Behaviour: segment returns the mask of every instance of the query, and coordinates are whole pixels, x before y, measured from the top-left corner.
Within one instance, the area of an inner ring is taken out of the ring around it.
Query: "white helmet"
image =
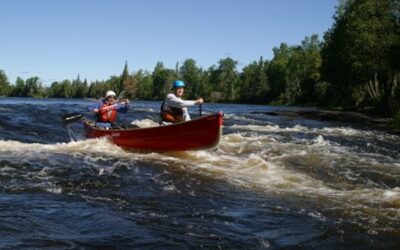
[[[114,91],[110,90],[106,92],[105,98],[109,97],[110,96],[114,96],[115,98],[116,95]]]

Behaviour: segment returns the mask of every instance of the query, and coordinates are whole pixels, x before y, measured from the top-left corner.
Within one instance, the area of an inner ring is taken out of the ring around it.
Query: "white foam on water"
[[[238,114],[233,114],[225,113],[224,116],[225,121],[227,119],[243,121],[250,122],[256,122],[254,123],[258,122],[257,120],[253,119],[243,116],[237,115]]]
[[[223,136],[217,150],[209,150],[190,152],[174,156],[170,155],[166,156],[161,154],[149,155],[143,155],[143,158],[148,158],[172,161],[179,165],[185,165],[185,169],[204,173],[217,178],[221,178],[233,184],[249,188],[263,189],[267,192],[286,193],[302,196],[328,198],[345,206],[352,206],[357,203],[367,206],[384,203],[387,207],[400,208],[400,188],[378,188],[371,186],[350,185],[345,188],[338,186],[337,188],[311,176],[306,173],[300,172],[293,168],[287,168],[286,160],[291,158],[299,160],[316,157],[316,162],[332,168],[339,162],[345,160],[356,164],[365,160],[364,164],[370,164],[363,167],[383,163],[364,159],[365,155],[356,155],[348,148],[331,143],[324,139],[324,135],[319,135],[306,144],[299,144],[295,142],[282,143],[267,135],[260,135],[256,137],[247,137],[243,134],[237,133]],[[342,174],[344,178],[358,180],[358,174],[350,170]],[[382,165],[392,166],[390,162]],[[296,129],[304,129],[299,127]]]
[[[47,144],[33,143],[23,143],[18,141],[6,140],[0,140],[0,152],[18,155],[22,154],[26,155],[27,154],[33,153],[37,154],[42,153],[53,153],[72,154],[95,153],[100,153],[111,156],[117,156],[124,155],[125,151],[113,144],[106,138],[105,138],[83,140],[81,141],[74,141],[66,143]]]
[[[140,120],[135,120],[131,122],[131,124],[136,125],[141,128],[154,127],[159,126],[158,122],[153,121],[155,120],[149,119],[144,119]]]
[[[311,197],[323,197],[331,199],[345,206],[350,199],[353,205],[359,203],[368,206],[372,204],[384,204],[390,208],[400,208],[400,188],[377,188],[373,186],[350,185],[345,188],[329,185],[307,173],[296,170],[296,164],[304,168],[311,160],[314,168],[318,171],[319,165],[331,168],[342,162],[356,165],[361,164],[360,168],[377,167],[400,167],[400,162],[378,154],[366,153],[356,153],[349,148],[335,144],[325,139],[326,135],[337,134],[349,136],[357,135],[366,132],[346,128],[326,129],[312,129],[299,125],[289,128],[282,128],[276,125],[259,126],[255,125],[236,125],[232,127],[253,131],[286,132],[294,132],[315,133],[313,139],[304,139],[304,142],[294,140],[287,142],[282,141],[274,134],[238,133],[223,135],[217,148],[190,152],[161,154],[157,153],[142,154],[123,150],[109,142],[106,138],[94,139],[65,143],[49,144],[27,143],[0,140],[0,152],[18,157],[22,157],[31,154],[38,156],[44,153],[76,154],[85,156],[85,164],[96,166],[96,157],[111,157],[123,159],[148,161],[168,165],[169,169],[176,167],[188,171],[193,171],[204,174],[213,178],[221,178],[235,185],[277,193]],[[343,171],[343,178],[356,181],[359,177],[359,173],[354,170]],[[99,175],[113,172],[113,167],[109,168],[99,168]],[[165,184],[165,191],[171,191],[180,188],[170,184]],[[150,120],[143,119],[137,122],[151,124]],[[288,167],[290,163],[295,167]],[[386,162],[381,162],[383,157]]]
[[[373,138],[381,140],[397,141],[400,140],[400,136],[380,131],[355,129],[350,127],[335,127],[313,128],[309,128],[305,126],[300,125],[296,125],[292,127],[281,127],[277,125],[238,125],[236,124],[231,127],[234,128],[244,130],[262,132],[297,132],[318,134],[325,135],[329,135],[344,136],[349,137],[354,136],[370,138]]]

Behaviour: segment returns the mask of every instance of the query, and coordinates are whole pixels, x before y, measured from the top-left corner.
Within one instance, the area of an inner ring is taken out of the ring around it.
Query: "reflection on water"
[[[224,134],[218,147],[208,150],[174,153],[150,153],[142,154],[123,150],[109,143],[106,139],[84,140],[81,124],[75,123],[67,130],[61,122],[61,116],[66,113],[83,112],[90,101],[15,99],[0,99],[0,213],[2,217],[0,225],[1,248],[48,247],[56,248],[103,247],[170,248],[277,248],[281,247],[328,248],[395,248],[399,244],[400,226],[400,137],[372,127],[366,128],[357,124],[310,120],[295,116],[268,115],[268,112],[290,111],[295,112],[298,108],[240,105],[205,104],[202,111],[206,113],[225,111]],[[134,122],[143,126],[151,126],[153,117],[157,117],[159,102],[133,102],[131,111],[120,119],[125,122]],[[193,117],[198,112],[193,108]]]

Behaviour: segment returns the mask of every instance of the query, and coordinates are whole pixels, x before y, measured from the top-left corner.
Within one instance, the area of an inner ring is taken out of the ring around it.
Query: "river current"
[[[284,107],[230,104],[203,104],[203,114],[224,111],[223,133],[219,145],[212,149],[186,152],[154,153],[139,153],[121,149],[105,139],[84,139],[82,123],[77,122],[67,127],[62,123],[62,115],[75,112],[84,113],[91,100],[0,98],[0,249],[42,248],[57,249],[244,249],[377,249],[396,249],[400,244],[400,136],[371,124],[310,119],[296,114],[300,111],[315,111],[315,108]],[[119,115],[120,122],[133,123],[143,126],[156,125],[160,102],[132,101],[129,113]],[[198,115],[198,108],[192,107],[190,112],[195,119]]]

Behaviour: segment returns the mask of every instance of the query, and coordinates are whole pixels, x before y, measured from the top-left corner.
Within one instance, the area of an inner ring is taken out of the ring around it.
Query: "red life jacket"
[[[116,106],[113,107],[108,109],[105,107],[109,107],[110,105],[106,104],[103,104],[99,110],[98,114],[98,118],[100,122],[109,122],[113,123],[115,122],[117,117],[117,113]]]
[[[174,123],[184,121],[183,115],[183,111],[181,108],[177,108],[171,107],[165,108],[165,100],[160,107],[160,112],[161,120]]]

